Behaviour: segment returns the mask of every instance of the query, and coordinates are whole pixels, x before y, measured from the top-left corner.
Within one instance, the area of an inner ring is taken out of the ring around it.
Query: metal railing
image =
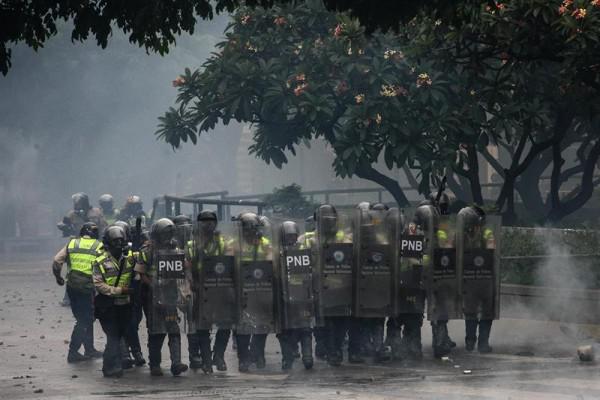
[[[153,204],[153,208],[151,216],[151,222],[160,217],[173,217],[182,213],[182,205],[187,204],[193,207],[192,216],[193,220],[203,210],[205,206],[210,205],[216,206],[217,210],[217,216],[219,220],[228,220],[231,216],[231,207],[236,206],[256,208],[258,215],[262,213],[266,203],[259,201],[238,200],[225,198],[225,199],[198,198],[187,196],[180,196],[164,195],[154,199]]]

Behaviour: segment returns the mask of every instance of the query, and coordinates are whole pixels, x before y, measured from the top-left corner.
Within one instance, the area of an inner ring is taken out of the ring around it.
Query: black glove
[[[63,286],[65,284],[65,280],[60,276],[55,276],[56,280],[56,282],[59,286]]]

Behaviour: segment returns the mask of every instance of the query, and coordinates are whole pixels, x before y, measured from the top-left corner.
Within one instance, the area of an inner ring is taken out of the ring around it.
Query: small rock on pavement
[[[472,371],[470,370],[464,370],[463,373],[464,374],[468,375],[472,373]]]
[[[43,393],[43,389],[38,389],[33,392],[35,393]]]
[[[72,377],[73,379],[78,378],[78,375],[72,375]]]

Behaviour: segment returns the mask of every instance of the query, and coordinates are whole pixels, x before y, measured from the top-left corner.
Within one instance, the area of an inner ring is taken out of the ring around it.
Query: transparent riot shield
[[[303,244],[302,232],[295,244],[286,240],[281,229],[282,220],[275,228],[275,252],[278,256],[275,260],[277,280],[276,293],[280,329],[312,328],[315,324],[315,296],[313,288],[313,273],[314,259],[312,251]],[[303,221],[294,221],[298,227],[303,227]]]
[[[189,270],[184,249],[177,248],[174,240],[170,246],[153,248],[152,255],[152,281],[150,305],[149,309],[150,313],[148,317],[150,321],[149,328],[149,333],[153,334],[166,333],[188,333],[191,309],[193,303],[189,275]]]
[[[234,245],[234,251],[236,262],[237,307],[238,315],[236,327],[237,334],[265,334],[274,332],[276,327],[275,321],[276,311],[274,300],[274,276],[272,230],[262,222],[254,228],[246,229],[242,223],[237,222],[236,237]]]
[[[486,320],[499,318],[500,281],[499,266],[499,244],[501,224],[501,217],[487,215],[478,222],[474,221],[461,211],[457,217],[457,233],[456,237],[457,257],[457,271],[459,279],[459,293],[462,294],[461,303],[464,319],[481,319]]]
[[[192,269],[194,298],[193,319],[196,330],[216,328],[229,329],[234,327],[237,321],[237,298],[235,284],[234,238],[237,233],[232,223],[218,223],[214,221],[200,221],[195,223],[192,244],[189,254]]]
[[[426,211],[422,217],[417,217],[418,208],[412,217],[407,218],[403,228],[398,227],[398,252],[400,257],[396,277],[396,286],[397,292],[395,296],[395,310],[397,314],[423,313],[425,308],[426,282],[433,255],[433,232],[435,209],[431,206],[424,206]]]
[[[392,309],[391,282],[392,260],[392,249],[390,235],[388,211],[384,210],[364,210],[356,209],[355,213],[354,232],[354,247],[355,269],[353,279],[353,292],[354,316],[364,318],[384,318],[391,315]]]
[[[456,217],[449,215],[440,216],[438,227],[433,238],[433,261],[427,279],[427,314],[428,320],[435,321],[441,320],[458,319],[462,319],[462,311],[459,300],[459,288],[457,271],[455,239],[456,235]]]
[[[318,249],[319,259],[318,265],[319,271],[318,283],[319,287],[318,297],[319,317],[352,316],[353,263],[352,220],[349,215],[339,212],[335,215],[319,215],[317,221],[317,229],[315,235]]]

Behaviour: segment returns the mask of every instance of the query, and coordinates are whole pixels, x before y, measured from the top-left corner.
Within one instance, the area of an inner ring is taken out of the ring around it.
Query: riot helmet
[[[355,207],[358,209],[364,211],[366,211],[370,209],[370,203],[365,201],[361,202]]]
[[[464,228],[465,232],[470,235],[473,235],[480,231],[482,227],[485,223],[485,212],[479,207],[474,205],[463,208],[459,211],[458,216],[463,220]]]
[[[129,214],[129,215],[134,216],[138,216],[142,214],[143,212],[143,204],[141,199],[140,196],[134,195],[132,195],[128,197],[126,201],[125,208]]]
[[[257,215],[250,212],[241,214],[239,218],[241,225],[242,232],[242,236],[245,242],[250,243],[255,243],[256,239],[260,237],[259,227],[261,224]]]
[[[413,218],[413,222],[424,231],[428,231],[431,229],[436,230],[439,225],[439,214],[436,208],[430,205],[422,205],[417,208]],[[431,223],[434,226],[430,226]]]
[[[189,239],[191,235],[192,231],[191,219],[188,215],[181,214],[171,218],[176,227],[176,238],[178,243],[180,247],[184,247]]]
[[[333,205],[324,204],[317,209],[315,213],[315,220],[317,221],[319,233],[325,236],[331,236],[336,234],[337,230],[337,211]]]
[[[131,241],[132,236],[131,233],[131,229],[130,225],[127,222],[120,220],[116,221],[110,226],[117,226],[121,227],[125,231],[127,240],[130,241]]]
[[[73,207],[74,211],[83,216],[86,216],[88,211],[91,207],[90,206],[89,199],[88,195],[82,192],[72,194]]]
[[[80,236],[88,236],[94,239],[98,239],[99,235],[99,233],[98,226],[93,222],[85,222],[82,226],[79,233]]]
[[[103,243],[105,248],[110,252],[112,256],[118,259],[122,256],[128,253],[129,246],[125,230],[121,226],[111,225],[104,231],[103,238]]]
[[[417,206],[417,207],[426,206],[433,206],[434,204],[434,200],[430,197],[421,201]]]
[[[299,235],[299,229],[295,221],[284,221],[281,226],[280,235],[281,233],[281,242],[283,246],[292,246],[296,245]]]
[[[217,214],[213,211],[207,210],[206,211],[202,211],[198,214],[197,219],[202,234],[211,235],[216,229],[218,222]]]
[[[113,196],[109,194],[104,194],[99,197],[99,204],[101,208],[104,213],[112,213],[114,205]]]
[[[390,209],[386,204],[382,203],[374,203],[370,208],[371,210],[380,211],[386,211]]]
[[[151,230],[151,238],[155,244],[161,247],[169,247],[173,245],[173,241],[175,237],[176,228],[174,223],[168,218],[161,218],[152,225]]]

